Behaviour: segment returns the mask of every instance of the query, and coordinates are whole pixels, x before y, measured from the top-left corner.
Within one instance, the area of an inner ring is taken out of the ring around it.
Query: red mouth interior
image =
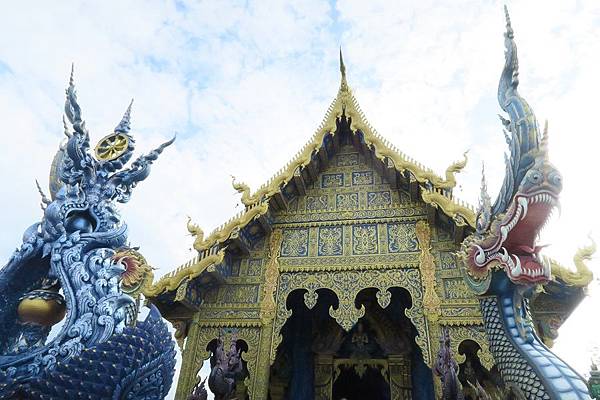
[[[537,202],[528,205],[528,212],[524,219],[520,220],[509,233],[503,245],[509,253],[515,255],[520,259],[523,272],[518,278],[530,281],[537,281],[544,280],[544,275],[533,276],[532,272],[544,267],[539,262],[536,254],[540,251],[541,247],[535,245],[538,234],[549,216],[552,207],[549,203]]]

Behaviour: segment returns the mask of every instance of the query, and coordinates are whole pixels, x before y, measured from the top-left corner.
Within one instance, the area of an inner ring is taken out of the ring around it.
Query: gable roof
[[[340,62],[341,82],[337,95],[328,109],[322,122],[310,139],[291,160],[255,192],[251,193],[250,188],[244,183],[233,182],[233,187],[242,194],[241,202],[245,205],[245,209],[205,237],[203,232],[198,226],[188,222],[188,230],[195,238],[193,246],[199,253],[196,257],[159,279],[148,291],[147,296],[155,296],[165,291],[175,290],[183,281],[190,279],[190,275],[197,276],[208,266],[203,260],[207,257],[216,253],[222,244],[236,235],[250,223],[267,214],[274,198],[282,195],[283,191],[289,183],[309,169],[326,153],[326,143],[335,135],[341,119],[349,122],[352,134],[360,137],[361,142],[388,168],[392,168],[408,177],[410,181],[418,184],[421,200],[439,210],[453,220],[457,226],[475,227],[475,210],[473,206],[452,197],[452,189],[456,184],[455,174],[459,172],[466,166],[467,158],[465,152],[464,159],[453,163],[446,169],[444,177],[437,175],[434,171],[406,155],[378,133],[368,122],[347,82],[345,65],[340,50]]]

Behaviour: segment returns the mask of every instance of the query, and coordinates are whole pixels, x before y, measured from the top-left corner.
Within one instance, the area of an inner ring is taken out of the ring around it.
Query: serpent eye
[[[558,171],[554,170],[548,174],[548,180],[550,184],[559,188],[563,187],[562,186],[562,177]]]
[[[532,169],[527,173],[526,177],[529,183],[534,184],[538,184],[542,182],[543,178],[543,177],[542,173],[537,170]]]

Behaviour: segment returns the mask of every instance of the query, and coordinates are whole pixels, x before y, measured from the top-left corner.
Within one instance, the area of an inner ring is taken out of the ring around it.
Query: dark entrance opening
[[[391,397],[389,384],[387,383],[378,369],[368,368],[363,374],[361,378],[353,368],[343,369],[333,386],[333,400],[362,400],[366,399],[377,400],[389,400]]]

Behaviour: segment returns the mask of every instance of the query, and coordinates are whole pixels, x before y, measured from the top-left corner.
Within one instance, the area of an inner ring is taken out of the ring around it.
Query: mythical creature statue
[[[225,352],[224,345],[224,341],[221,336],[217,340],[217,344],[211,359],[211,371],[208,380],[209,387],[215,396],[215,400],[227,400],[232,399],[236,388],[236,383],[243,371],[243,366],[241,358],[241,349],[238,348],[236,335],[233,335],[229,350]]]
[[[447,329],[444,329],[440,339],[440,346],[436,362],[434,366],[434,373],[441,378],[442,386],[442,400],[464,400],[464,395],[462,390],[462,386],[459,380],[458,375],[459,367],[456,361],[453,357],[450,345],[450,337]]]
[[[547,125],[541,138],[535,115],[527,103],[518,93],[518,67],[517,50],[508,13],[505,7],[507,27],[505,35],[505,65],[501,75],[498,92],[499,105],[508,114],[509,120],[501,117],[511,154],[506,159],[506,174],[498,197],[492,206],[483,184],[475,233],[463,241],[460,255],[466,272],[465,279],[472,289],[482,295],[480,302],[490,347],[503,378],[509,388],[525,399],[589,399],[588,390],[583,379],[544,345],[534,330],[528,307],[528,300],[537,285],[543,285],[551,279],[551,269],[549,261],[539,255],[541,248],[536,242],[539,233],[554,208],[558,206],[558,196],[562,188],[561,175],[549,162]]]
[[[65,133],[67,137],[55,156],[50,173],[50,199],[42,193],[43,218],[25,231],[22,244],[0,271],[0,398],[43,399],[85,398],[92,399],[126,398],[133,399],[161,399],[168,393],[174,372],[174,345],[166,326],[154,306],[145,321],[136,324],[137,309],[134,299],[122,291],[122,280],[133,293],[147,271],[135,270],[140,264],[124,257],[127,253],[127,228],[116,210],[116,202],[127,203],[134,187],[148,176],[151,164],[174,139],[135,160],[128,168],[124,168],[134,149],[134,138],[129,134],[131,104],[112,134],[101,140],[95,150],[95,157],[90,153],[89,134],[82,118],[71,73],[65,108]],[[52,325],[59,323],[53,335],[49,336]]]

